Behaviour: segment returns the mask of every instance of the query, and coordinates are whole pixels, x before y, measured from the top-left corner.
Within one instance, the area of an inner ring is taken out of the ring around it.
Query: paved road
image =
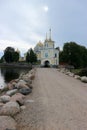
[[[33,93],[27,97],[27,99],[31,99],[35,102],[27,103],[26,106],[26,110],[24,111],[16,117],[16,119],[18,122],[18,130],[87,130],[87,84],[81,83],[80,81],[68,76],[63,74],[55,69],[45,68],[38,68],[36,73],[36,77],[34,81],[34,86]]]

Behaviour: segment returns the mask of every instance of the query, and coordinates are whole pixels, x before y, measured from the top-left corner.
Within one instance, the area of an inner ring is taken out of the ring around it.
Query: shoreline
[[[32,87],[33,89],[32,82],[34,80],[35,76],[35,71],[36,71],[35,69],[31,69],[28,73],[20,75],[21,76],[17,79],[11,80],[7,85],[7,86],[0,91],[0,123],[1,121],[0,125],[0,129],[4,130],[5,129],[17,129],[17,125],[18,125],[15,119],[15,117],[18,113],[19,114],[26,109],[26,98],[28,94],[29,96],[32,92]],[[9,120],[11,123],[11,125],[9,125]],[[2,121],[3,119],[3,123]],[[7,125],[4,125],[5,124]]]
[[[0,63],[0,67],[9,67],[7,68],[11,67],[18,68],[18,67],[23,68],[27,68],[32,69],[32,65],[27,63]]]

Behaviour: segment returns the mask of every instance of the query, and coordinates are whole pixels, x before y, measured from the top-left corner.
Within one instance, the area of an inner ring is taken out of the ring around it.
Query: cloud
[[[9,46],[14,48],[17,49],[17,47],[20,51],[23,56],[23,53],[28,52],[26,51],[30,48],[34,48],[34,45],[30,44],[32,43],[28,43],[21,41],[14,41],[4,40],[0,40],[0,52],[2,52],[3,53],[6,47],[10,47]]]
[[[45,34],[47,27],[48,29],[48,18],[46,12],[45,14],[41,8],[41,4],[37,4],[37,7],[33,2],[25,1],[11,1],[9,0],[9,2],[2,2],[0,6],[0,53],[8,46],[13,46],[11,47],[19,48],[19,49],[22,53],[22,54],[26,51],[31,47],[34,47],[39,40],[43,40],[44,38],[44,32]],[[47,6],[45,6],[44,11],[48,11]]]

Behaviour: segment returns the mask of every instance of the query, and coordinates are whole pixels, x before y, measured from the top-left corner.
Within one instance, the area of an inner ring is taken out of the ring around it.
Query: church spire
[[[47,36],[47,32],[46,35],[46,41],[48,39]]]
[[[49,30],[49,40],[51,40],[51,27]]]

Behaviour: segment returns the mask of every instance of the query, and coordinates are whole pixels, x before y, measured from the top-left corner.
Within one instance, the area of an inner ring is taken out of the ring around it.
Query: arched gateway
[[[44,63],[44,67],[50,67],[50,63],[47,59]]]

